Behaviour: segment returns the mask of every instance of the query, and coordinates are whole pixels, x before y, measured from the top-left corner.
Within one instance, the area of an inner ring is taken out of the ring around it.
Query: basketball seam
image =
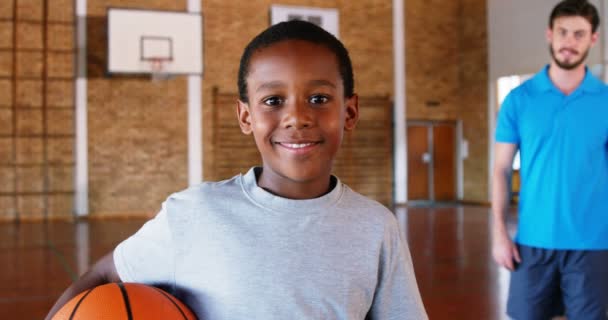
[[[166,293],[162,290],[159,289],[155,287],[152,287],[168,299],[178,310],[181,314],[183,316],[184,320],[188,320],[188,319],[185,314],[177,303]]]
[[[127,291],[122,282],[118,283],[116,283],[119,287],[121,291],[123,298],[123,300],[125,304],[128,320],[132,320],[133,319],[129,300]]]
[[[89,289],[80,299],[77,303],[72,312],[70,315],[69,320],[73,320],[74,317],[77,310],[83,301],[95,288],[91,288],[93,289]]]

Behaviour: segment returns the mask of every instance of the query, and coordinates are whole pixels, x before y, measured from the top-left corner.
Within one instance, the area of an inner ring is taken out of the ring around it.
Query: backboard
[[[203,62],[202,55],[202,18],[200,14],[174,11],[159,11],[135,9],[109,8],[108,13],[108,73],[113,74],[165,74],[169,75],[184,74],[201,74]]]

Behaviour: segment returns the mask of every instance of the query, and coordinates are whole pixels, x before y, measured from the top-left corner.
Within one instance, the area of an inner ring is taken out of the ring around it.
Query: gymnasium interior
[[[242,135],[236,120],[237,74],[243,48],[257,34],[280,19],[305,19],[319,24],[338,37],[349,51],[355,74],[355,91],[359,96],[360,120],[355,131],[346,133],[333,173],[356,191],[392,209],[409,244],[420,293],[430,319],[505,319],[509,273],[492,262],[490,189],[496,116],[505,95],[550,61],[545,38],[546,18],[557,1],[495,0],[255,0],[1,0],[0,5],[0,266],[0,319],[42,319],[65,288],[95,262],[155,215],[168,195],[204,181],[220,181],[244,172],[261,161],[251,136]],[[592,51],[587,64],[596,75],[604,76],[605,42],[602,35],[600,46]],[[517,222],[518,164],[514,163],[511,192],[513,232]],[[603,8],[605,0],[589,1]]]

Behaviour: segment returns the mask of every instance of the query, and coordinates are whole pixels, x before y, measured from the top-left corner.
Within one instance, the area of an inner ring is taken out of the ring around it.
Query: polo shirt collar
[[[559,90],[553,83],[549,77],[549,63],[543,69],[534,76],[532,80],[535,88],[539,91],[542,92],[553,90],[559,92]],[[603,85],[603,83],[591,74],[591,73],[587,67],[585,67],[585,76],[583,80],[579,86],[576,90],[577,91],[581,90],[585,92],[596,93],[600,91]]]

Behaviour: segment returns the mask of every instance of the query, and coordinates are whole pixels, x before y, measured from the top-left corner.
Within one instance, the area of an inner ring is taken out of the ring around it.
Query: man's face
[[[247,134],[252,133],[263,160],[262,180],[266,183],[265,187],[276,192],[305,185],[312,186],[327,185],[333,162],[342,140],[344,130],[349,130],[353,128],[358,117],[357,98],[344,98],[343,82],[339,72],[336,55],[325,47],[306,41],[289,40],[280,42],[256,51],[252,56],[247,77],[247,87],[249,99],[247,103],[239,102],[239,118],[242,131]],[[291,194],[287,197],[299,197],[299,195]]]
[[[588,54],[589,50],[597,41],[598,37],[598,33],[592,33],[592,27],[589,21],[583,17],[579,16],[564,16],[556,18],[553,22],[553,27],[547,30],[546,35],[553,61],[561,68],[567,70],[575,69],[583,63]]]

